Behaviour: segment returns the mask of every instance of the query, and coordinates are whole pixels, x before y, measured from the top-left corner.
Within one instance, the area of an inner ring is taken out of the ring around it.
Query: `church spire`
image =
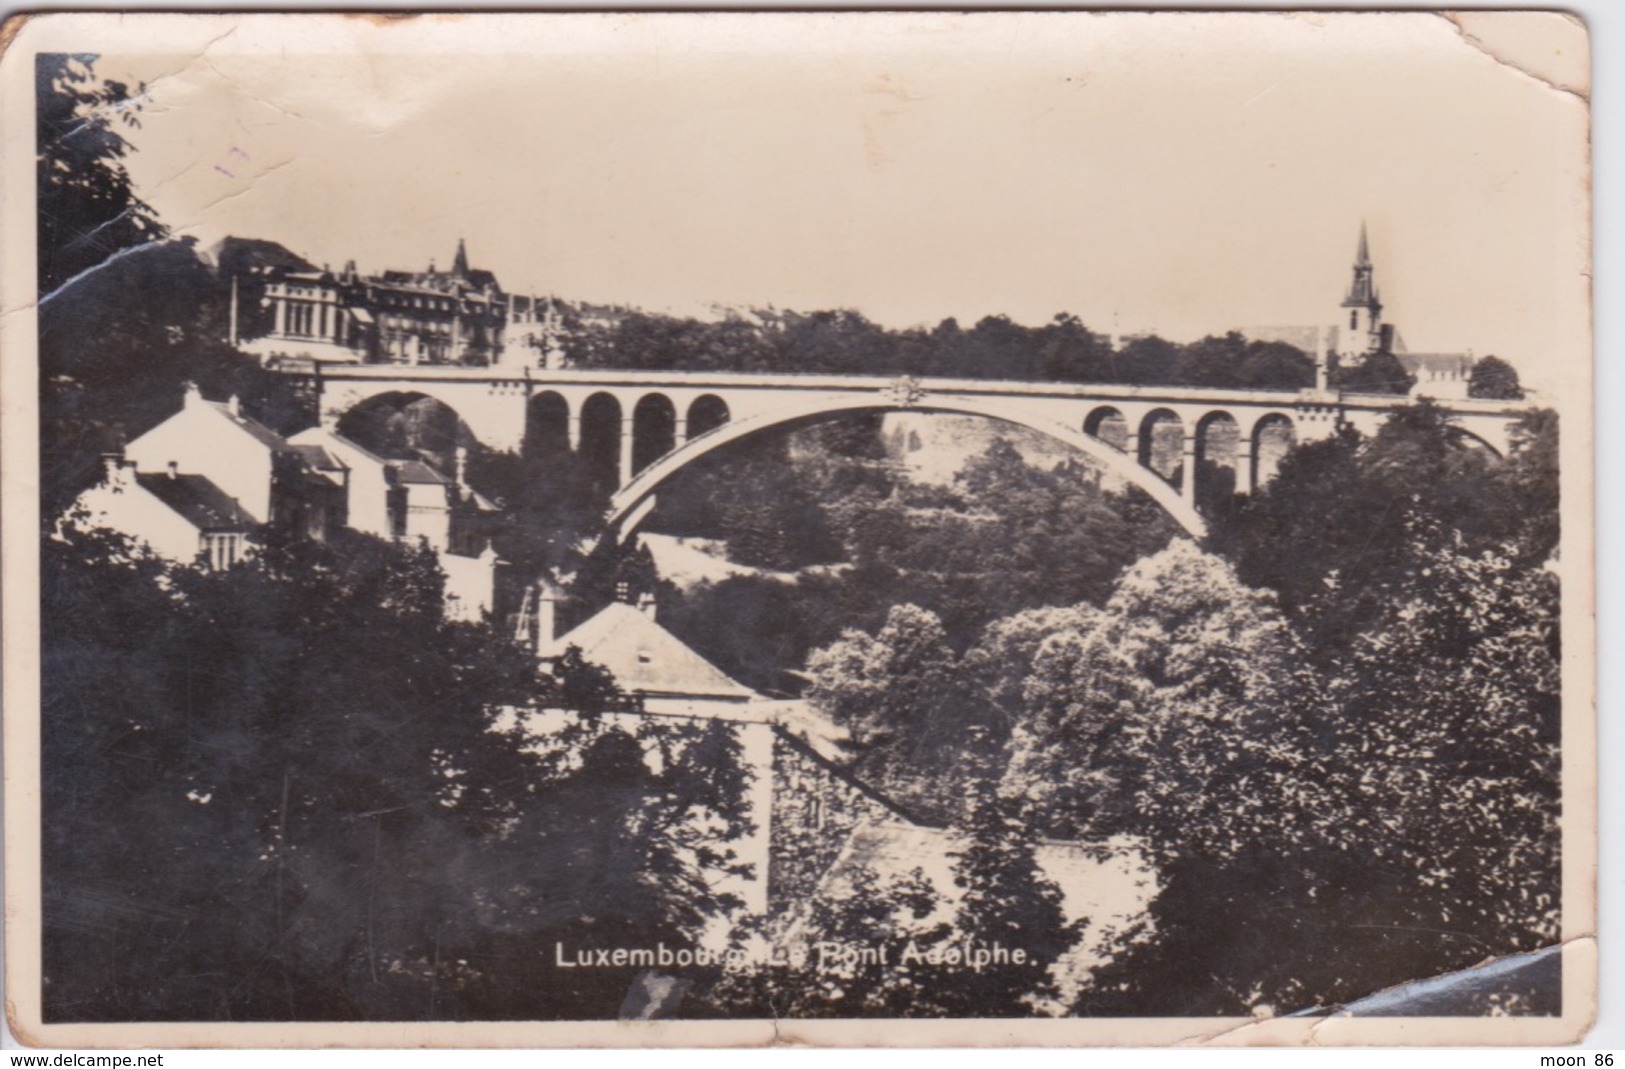
[[[1353,265],[1351,286],[1343,303],[1343,308],[1378,308],[1373,267],[1370,256],[1366,225],[1362,219],[1356,260]]]
[[[464,239],[460,238],[451,271],[452,275],[459,277],[467,277],[469,270],[469,266]]]

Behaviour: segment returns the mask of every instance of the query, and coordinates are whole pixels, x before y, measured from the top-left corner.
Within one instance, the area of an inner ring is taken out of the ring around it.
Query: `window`
[[[1351,310],[1350,314],[1349,329],[1352,331],[1356,330],[1358,325],[1358,312]]]
[[[218,571],[224,570],[232,566],[242,558],[242,534],[235,532],[211,532],[203,535],[203,549],[208,566],[211,570]]]

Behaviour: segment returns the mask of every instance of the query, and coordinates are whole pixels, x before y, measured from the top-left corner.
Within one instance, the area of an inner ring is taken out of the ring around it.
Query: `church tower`
[[[1374,280],[1365,225],[1362,221],[1357,253],[1353,268],[1353,277],[1347,294],[1340,307],[1340,315],[1336,324],[1338,341],[1335,349],[1340,357],[1359,359],[1385,348],[1386,331],[1381,322],[1382,307]]]

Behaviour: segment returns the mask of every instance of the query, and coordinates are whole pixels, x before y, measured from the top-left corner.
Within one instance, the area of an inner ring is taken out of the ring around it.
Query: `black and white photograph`
[[[38,16],[7,22],[0,61],[4,454],[6,1001],[16,1037],[45,1047],[1575,1043],[1595,1015],[1596,828],[1588,38],[1562,13],[915,12]]]

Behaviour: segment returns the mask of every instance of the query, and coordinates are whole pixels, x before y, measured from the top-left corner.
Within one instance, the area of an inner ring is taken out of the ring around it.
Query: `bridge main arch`
[[[852,412],[901,410],[949,413],[978,416],[1030,429],[1075,448],[1127,482],[1146,492],[1188,533],[1199,539],[1206,534],[1205,524],[1192,503],[1182,498],[1177,490],[1155,472],[1137,463],[1133,457],[1082,431],[1023,412],[1018,406],[1008,406],[979,399],[944,396],[931,396],[912,404],[901,404],[878,395],[834,395],[789,405],[723,424],[691,438],[637,474],[612,497],[608,518],[610,529],[623,539],[632,533],[652,509],[657,489],[668,479],[709,453],[751,436],[774,429],[814,423],[826,417]]]

